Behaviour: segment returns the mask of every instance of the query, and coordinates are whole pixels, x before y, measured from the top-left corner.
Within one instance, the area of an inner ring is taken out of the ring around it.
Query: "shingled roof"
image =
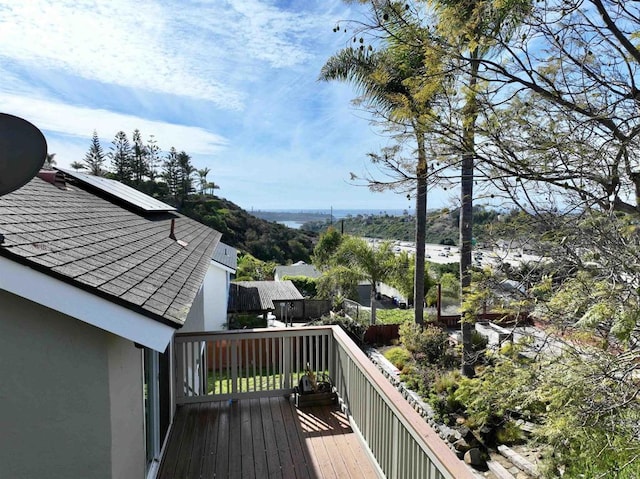
[[[221,234],[216,231],[182,215],[171,212],[146,212],[125,207],[89,191],[79,182],[61,189],[37,177],[22,188],[0,198],[0,234],[4,236],[0,246],[0,255],[23,264],[166,324],[177,326],[182,325],[200,288]],[[173,223],[175,238],[169,238]]]
[[[219,242],[214,252],[212,259],[216,262],[228,268],[234,272],[237,270],[237,249],[234,248],[222,242]]]
[[[317,278],[321,276],[321,272],[314,266],[306,263],[302,261],[298,262],[298,263],[290,265],[284,265],[276,266],[275,271],[275,276],[280,279],[286,276],[301,276],[311,278]]]
[[[256,312],[271,311],[276,309],[275,303],[286,301],[303,300],[304,298],[291,281],[240,281],[231,283],[230,290],[229,311],[236,312]]]

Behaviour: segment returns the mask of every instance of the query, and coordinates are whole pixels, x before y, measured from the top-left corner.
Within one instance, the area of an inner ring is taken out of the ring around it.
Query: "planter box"
[[[303,407],[322,406],[336,404],[337,402],[337,394],[334,392],[320,392],[316,393],[303,394],[295,393],[295,403],[297,407]]]

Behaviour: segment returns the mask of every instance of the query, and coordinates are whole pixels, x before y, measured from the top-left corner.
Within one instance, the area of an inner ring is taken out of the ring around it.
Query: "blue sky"
[[[83,159],[95,128],[106,152],[116,132],[123,129],[129,136],[137,127],[145,140],[153,134],[164,152],[173,146],[190,154],[197,168],[210,167],[209,179],[220,185],[218,194],[247,209],[357,208],[413,210],[413,202],[400,193],[373,193],[349,183],[350,172],[361,174],[369,166],[366,154],[387,145],[387,140],[376,133],[364,114],[350,104],[356,93],[350,85],[317,82],[318,72],[328,57],[347,44],[349,35],[331,31],[338,20],[363,18],[357,6],[344,4],[341,0],[174,0],[115,0],[94,2],[87,0],[32,0],[21,2],[0,0],[0,98],[3,111],[28,119],[42,130],[59,167]],[[430,209],[452,203],[443,193],[430,196]]]

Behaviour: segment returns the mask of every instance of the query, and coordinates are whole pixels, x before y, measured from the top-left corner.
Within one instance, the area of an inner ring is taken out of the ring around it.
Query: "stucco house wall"
[[[229,295],[230,279],[228,271],[221,267],[212,263],[209,267],[205,277],[204,286],[205,293],[204,298],[204,330],[209,331],[222,330],[226,329],[227,317],[227,302]]]
[[[0,432],[0,462],[3,476],[16,479],[42,477],[53,479],[84,478],[98,479],[111,477],[111,428],[107,334],[96,328],[7,292],[0,289],[0,358]]]
[[[106,342],[108,357],[110,415],[111,437],[111,461],[112,479],[143,478],[145,473],[145,452],[143,380],[143,350],[135,346],[133,342],[109,333],[104,333],[107,337]]]
[[[17,479],[39,477],[56,478],[126,479],[144,476],[145,468],[142,352],[132,342],[0,289],[0,379],[0,463],[3,476]]]

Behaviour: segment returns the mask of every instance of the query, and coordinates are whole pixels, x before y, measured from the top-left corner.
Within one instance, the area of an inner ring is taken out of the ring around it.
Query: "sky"
[[[22,117],[41,129],[58,166],[65,168],[86,156],[94,129],[106,153],[116,133],[122,129],[131,140],[132,131],[139,129],[145,142],[152,134],[164,152],[173,147],[190,155],[195,168],[210,168],[208,179],[221,187],[216,193],[248,210],[349,208],[378,210],[415,209],[405,194],[371,192],[365,187],[352,185],[350,172],[361,175],[371,168],[366,155],[388,145],[388,140],[376,131],[365,114],[350,103],[358,94],[351,84],[317,81],[324,61],[349,43],[349,33],[332,31],[337,22],[364,18],[359,6],[336,0],[32,0],[26,1],[0,0],[0,111]],[[440,191],[429,197],[429,208],[449,205],[452,200]]]

